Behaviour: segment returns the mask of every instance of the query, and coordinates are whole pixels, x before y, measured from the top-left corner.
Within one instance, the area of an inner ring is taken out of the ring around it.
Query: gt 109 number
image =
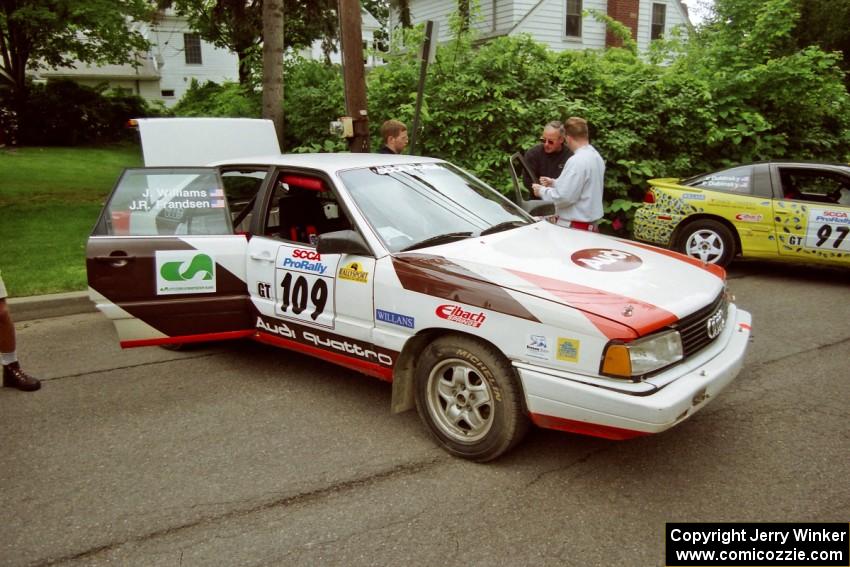
[[[309,315],[314,321],[321,315],[325,308],[328,298],[328,287],[326,282],[320,278],[315,280],[311,287],[309,281],[303,275],[295,276],[291,273],[287,273],[281,281],[282,294],[281,311],[285,313],[291,308],[292,313],[297,316],[308,308],[308,299],[314,309]]]

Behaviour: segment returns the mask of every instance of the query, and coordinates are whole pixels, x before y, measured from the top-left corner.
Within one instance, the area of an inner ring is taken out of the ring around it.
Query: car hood
[[[564,304],[589,314],[627,327],[640,336],[666,326],[712,303],[725,288],[725,270],[716,266],[706,265],[680,254],[655,247],[589,232],[563,228],[547,222],[538,223],[490,235],[395,255],[393,261],[404,286],[424,293],[506,312],[498,306],[507,303],[503,295],[501,303],[481,290],[491,286]],[[463,280],[476,282],[479,292],[460,296],[451,286],[462,286]],[[430,271],[431,284],[405,284],[416,280],[416,271]],[[523,301],[511,295],[520,305]]]

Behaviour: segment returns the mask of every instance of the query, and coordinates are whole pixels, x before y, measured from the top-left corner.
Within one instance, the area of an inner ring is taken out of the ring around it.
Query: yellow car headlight
[[[602,357],[600,368],[600,373],[607,376],[619,378],[635,379],[680,361],[683,357],[683,350],[679,331],[671,330],[627,343],[619,342],[612,342],[607,345]]]

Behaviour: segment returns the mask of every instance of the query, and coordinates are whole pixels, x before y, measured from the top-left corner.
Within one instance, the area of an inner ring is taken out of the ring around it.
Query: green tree
[[[128,20],[142,22],[150,20],[153,14],[152,5],[145,0],[1,0],[0,8],[0,83],[11,90],[14,108],[21,109],[27,98],[28,88],[26,74],[27,69],[54,68],[68,65],[74,61],[119,64],[133,62],[136,53],[147,49],[148,43],[136,27],[128,24]]]
[[[250,85],[253,80],[252,68],[258,64],[258,51],[262,43],[263,0],[158,0],[161,7],[173,7],[179,15],[186,17],[194,29],[206,40],[219,47],[228,49],[237,54],[239,63],[239,80],[241,85]],[[310,45],[314,40],[329,34],[336,34],[336,0],[284,0],[285,47],[301,47]]]

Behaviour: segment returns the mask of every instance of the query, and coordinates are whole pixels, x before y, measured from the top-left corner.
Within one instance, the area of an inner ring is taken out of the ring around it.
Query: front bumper
[[[587,383],[586,377],[564,373],[520,363],[515,364],[524,388],[528,410],[534,422],[544,427],[582,433],[615,439],[621,439],[663,431],[686,419],[703,407],[734,379],[741,369],[751,333],[751,315],[732,304],[724,331],[710,346],[684,362],[645,381],[653,388],[641,393],[618,390]]]

